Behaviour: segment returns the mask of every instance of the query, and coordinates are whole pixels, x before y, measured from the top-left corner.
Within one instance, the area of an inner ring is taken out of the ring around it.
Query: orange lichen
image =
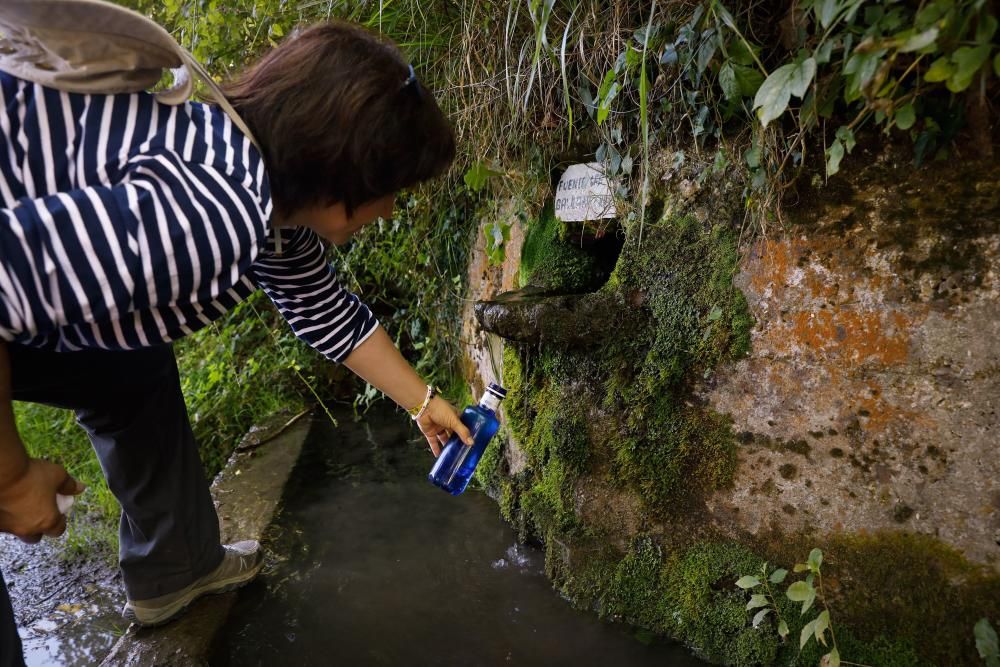
[[[777,349],[791,350],[806,350],[836,358],[853,366],[874,362],[887,366],[903,363],[907,358],[910,345],[909,329],[912,323],[907,315],[897,312],[886,314],[874,311],[822,310],[817,312],[798,312],[791,315],[789,326],[778,326],[773,329],[772,339]]]

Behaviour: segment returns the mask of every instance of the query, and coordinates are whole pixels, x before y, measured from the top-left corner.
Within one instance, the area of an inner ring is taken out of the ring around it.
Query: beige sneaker
[[[127,601],[121,616],[144,627],[157,626],[172,620],[181,614],[193,601],[204,595],[221,593],[237,589],[252,580],[259,572],[263,564],[263,553],[257,541],[248,540],[224,546],[225,554],[223,560],[215,570],[182,589],[153,599]]]

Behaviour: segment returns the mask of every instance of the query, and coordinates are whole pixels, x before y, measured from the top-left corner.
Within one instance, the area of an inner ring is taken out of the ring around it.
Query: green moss
[[[503,433],[499,433],[497,437],[493,438],[487,446],[483,453],[475,472],[475,479],[489,494],[497,496],[504,478],[504,450],[507,439],[503,437]]]
[[[662,587],[660,575],[663,562],[660,547],[649,537],[640,537],[633,542],[628,552],[617,565],[612,574],[604,597],[603,612],[609,616],[622,618],[633,624],[662,632],[666,629],[664,626],[668,596]]]
[[[504,385],[508,392],[503,408],[506,421],[518,442],[525,441],[530,431],[530,426],[533,415],[530,386],[525,386],[520,353],[516,347],[508,344],[504,346],[502,374]]]
[[[638,487],[651,509],[661,512],[668,509],[679,496],[695,490],[721,488],[730,482],[736,466],[734,441],[727,418],[711,412],[678,404],[666,396],[661,396],[649,407],[648,412],[632,412],[635,422],[629,430],[631,437],[612,439],[616,455],[614,470],[617,478]]]
[[[522,505],[536,526],[554,529],[564,534],[576,525],[576,518],[573,509],[572,497],[575,477],[567,471],[562,461],[556,459],[542,469],[542,474],[524,496]]]
[[[750,618],[746,610],[747,595],[733,584],[743,574],[759,571],[762,561],[746,548],[732,543],[699,543],[679,553],[671,554],[662,570],[661,579],[669,604],[664,618],[667,632],[691,645],[695,646],[709,658],[731,664],[768,664],[768,661],[752,662],[753,656],[773,656],[779,642],[773,627],[766,623],[757,630],[748,627]],[[742,637],[739,643],[732,640],[748,630],[753,634]],[[746,652],[743,656],[738,652],[737,645]]]
[[[723,226],[705,227],[689,219],[667,219],[648,225],[643,246],[628,238],[611,282],[602,289],[620,303],[634,303],[634,317],[646,323],[635,335],[613,337],[610,345],[587,351],[549,346],[536,350],[508,346],[504,353],[504,379],[510,391],[505,410],[508,425],[529,463],[526,471],[503,496],[518,505],[504,509],[546,542],[546,571],[563,593],[581,605],[596,607],[604,615],[674,636],[704,649],[706,655],[735,664],[766,664],[773,661],[779,645],[773,630],[751,628],[744,593],[731,585],[746,567],[759,567],[759,559],[741,547],[712,545],[690,548],[643,537],[632,541],[623,555],[610,547],[621,536],[599,535],[575,513],[574,490],[581,474],[596,475],[629,488],[651,514],[684,521],[686,497],[730,484],[736,463],[736,446],[728,419],[685,399],[694,380],[708,377],[719,362],[738,357],[748,350],[751,321],[743,295],[731,283],[739,261],[732,232]],[[529,237],[523,259],[526,278],[538,267],[538,251]],[[550,241],[556,234],[553,222],[546,232]]]
[[[505,377],[511,389],[507,413],[514,435],[538,471],[554,456],[567,471],[580,472],[593,465],[593,455],[607,456],[615,481],[636,488],[655,513],[669,512],[682,493],[719,488],[729,483],[736,466],[736,446],[727,420],[703,407],[688,405],[682,398],[691,379],[708,375],[719,361],[744,354],[749,344],[750,319],[743,295],[731,284],[738,260],[733,233],[723,226],[708,228],[686,218],[651,224],[642,247],[627,240],[616,270],[616,283],[605,290],[619,293],[623,303],[629,293],[639,291],[651,324],[634,336],[624,336],[595,352],[548,347],[533,355],[510,346],[505,351]],[[587,424],[603,418],[603,431],[614,436],[590,443]],[[528,251],[522,265],[531,267],[535,251]],[[601,415],[586,409],[599,404]],[[553,221],[548,233],[555,234]]]
[[[902,532],[881,532],[867,535],[837,535],[828,541],[825,550],[837,565],[833,571],[838,589],[836,608],[842,623],[856,629],[860,640],[871,641],[880,636],[892,636],[910,642],[923,659],[940,665],[973,664],[978,657],[971,639],[971,628],[982,615],[1000,619],[1000,578],[994,572],[969,562],[957,551],[931,536]]]
[[[530,285],[553,291],[575,292],[584,290],[591,286],[595,270],[595,260],[583,250],[560,238],[560,224],[553,211],[551,201],[536,221],[529,225],[523,246],[519,271],[519,281],[521,286]]]
[[[507,480],[503,480],[500,484],[500,490],[498,499],[501,515],[504,519],[510,523],[514,523],[515,519],[515,514],[518,502],[516,490],[513,484]]]

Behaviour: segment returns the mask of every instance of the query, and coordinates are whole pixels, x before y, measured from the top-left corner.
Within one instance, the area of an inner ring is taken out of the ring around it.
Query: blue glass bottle
[[[506,395],[506,390],[497,384],[491,382],[478,405],[466,407],[459,419],[469,428],[475,443],[467,446],[455,433],[448,441],[428,476],[429,481],[453,495],[459,495],[465,490],[486,447],[499,428],[496,410],[502,400]]]

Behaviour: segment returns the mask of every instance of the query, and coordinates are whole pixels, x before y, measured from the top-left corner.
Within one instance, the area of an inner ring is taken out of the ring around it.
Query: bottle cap
[[[498,398],[503,399],[507,396],[507,390],[498,384],[496,383],[490,383],[487,388],[487,392],[491,393]]]

